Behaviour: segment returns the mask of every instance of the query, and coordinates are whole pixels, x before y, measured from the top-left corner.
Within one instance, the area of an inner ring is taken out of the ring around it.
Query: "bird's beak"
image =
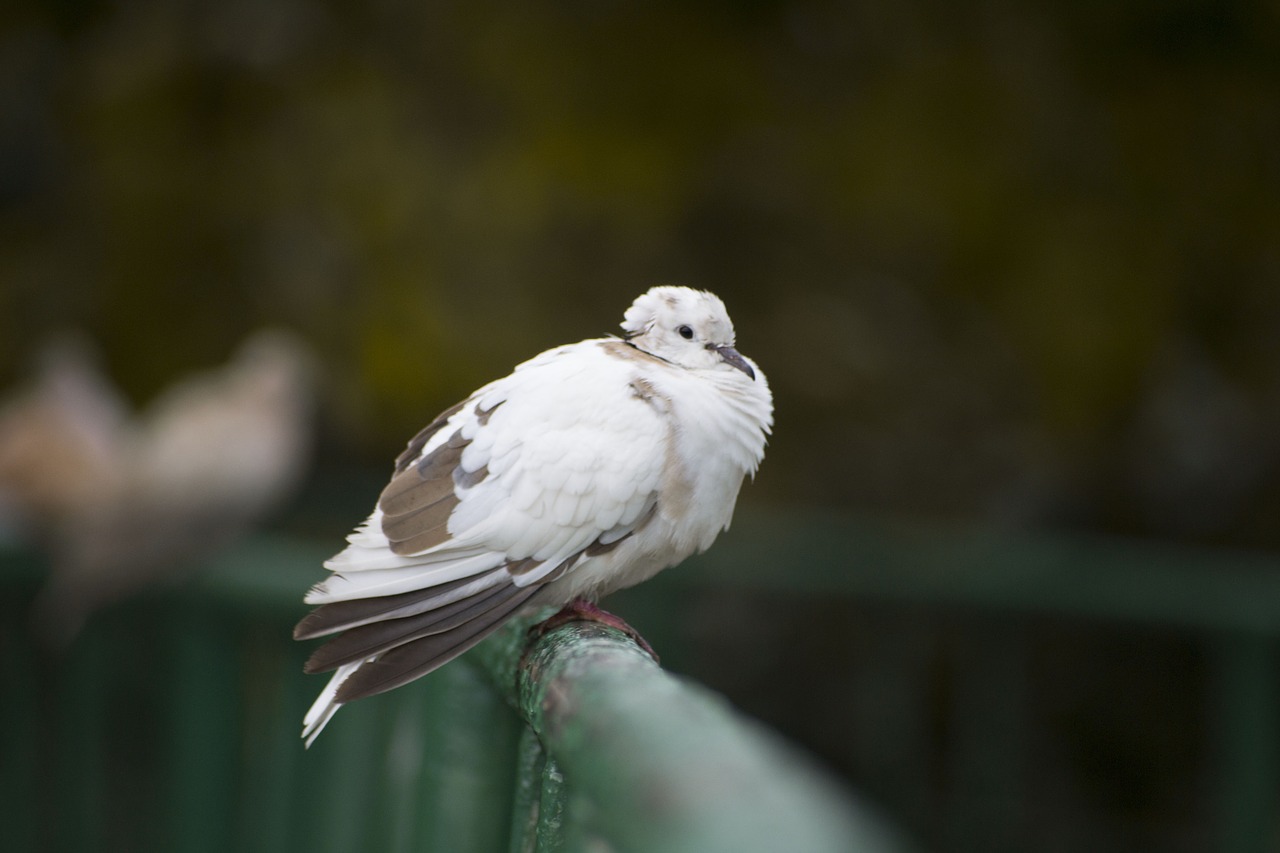
[[[738,353],[736,349],[730,346],[715,346],[710,347],[721,356],[722,360],[733,367],[742,371],[753,380],[756,378],[754,370],[746,360]]]

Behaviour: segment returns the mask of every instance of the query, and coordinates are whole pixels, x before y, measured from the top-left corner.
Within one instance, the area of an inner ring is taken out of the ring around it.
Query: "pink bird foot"
[[[601,608],[595,603],[584,598],[574,598],[559,611],[530,629],[531,639],[535,639],[556,628],[573,621],[590,621],[606,625],[620,631],[630,638],[658,663],[659,656],[644,638],[622,618]]]

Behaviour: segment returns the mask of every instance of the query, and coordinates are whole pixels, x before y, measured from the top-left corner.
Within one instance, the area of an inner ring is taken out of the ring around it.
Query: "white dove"
[[[772,422],[772,398],[763,373],[735,349],[734,329],[722,301],[712,293],[661,285],[638,297],[624,315],[625,336],[594,339],[547,350],[443,413],[408,443],[371,517],[348,538],[349,546],[324,566],[333,573],[304,597],[317,607],[295,627],[296,640],[344,632],[316,650],[306,665],[307,673],[335,672],[304,719],[303,736],[309,746],[341,705],[406,684],[449,662],[525,609],[568,603],[563,613],[619,624],[621,620],[594,607],[599,596],[640,582],[708,547],[729,524],[742,480],[760,464]]]

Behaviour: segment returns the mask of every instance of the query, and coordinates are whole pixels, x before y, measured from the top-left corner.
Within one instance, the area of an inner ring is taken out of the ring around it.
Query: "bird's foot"
[[[595,603],[584,598],[574,598],[559,611],[530,629],[530,639],[537,639],[551,630],[573,621],[591,621],[609,626],[625,634],[658,663],[659,656],[639,632],[620,617],[601,608]]]

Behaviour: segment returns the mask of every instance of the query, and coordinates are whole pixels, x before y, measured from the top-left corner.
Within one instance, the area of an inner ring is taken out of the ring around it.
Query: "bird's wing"
[[[294,631],[300,640],[344,631],[312,655],[307,671],[338,670],[329,700],[338,704],[390,689],[425,674],[478,642],[536,595],[540,588],[574,568],[581,560],[610,550],[651,518],[670,452],[670,415],[634,385],[635,367],[605,354],[594,341],[546,352],[442,414],[410,443],[368,521],[349,537],[349,546],[325,565],[334,574],[309,592],[306,602],[319,605]]]

